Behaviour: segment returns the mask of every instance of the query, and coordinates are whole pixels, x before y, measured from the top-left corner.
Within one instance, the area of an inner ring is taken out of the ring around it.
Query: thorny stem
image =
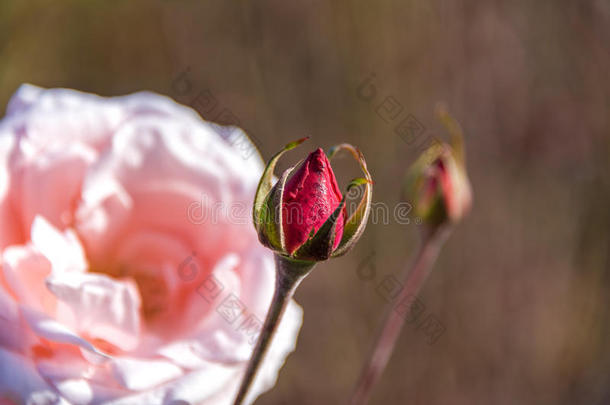
[[[348,405],[363,405],[367,403],[373,388],[379,380],[392,353],[405,320],[394,308],[393,302],[387,306],[387,313],[372,351],[362,370]],[[405,271],[402,277],[402,288],[395,302],[399,302],[416,296],[427,278],[445,240],[449,233],[449,229],[436,229],[423,235],[422,241],[417,255],[409,271]]]
[[[248,366],[241,383],[240,389],[233,405],[241,405],[245,399],[249,389],[253,381],[276,331],[278,325],[289,301],[293,295],[297,287],[304,278],[314,266],[316,262],[297,261],[289,259],[279,255],[275,255],[276,271],[276,283],[274,295],[263,326],[259,336],[257,344],[250,359]]]

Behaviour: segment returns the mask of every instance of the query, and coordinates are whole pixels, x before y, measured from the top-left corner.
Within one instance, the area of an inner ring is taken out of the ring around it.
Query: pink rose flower
[[[11,99],[0,127],[0,402],[38,404],[230,404],[236,393],[274,290],[275,274],[272,253],[260,245],[250,222],[250,208],[263,167],[259,154],[247,154],[218,135],[214,127],[202,121],[195,112],[164,97],[145,92],[110,99],[63,89],[45,90],[25,84]],[[286,356],[294,349],[302,317],[301,307],[291,302],[247,402],[273,386]],[[203,211],[220,207],[203,222],[188,217],[197,201]],[[242,131],[232,128],[242,146],[252,147]]]

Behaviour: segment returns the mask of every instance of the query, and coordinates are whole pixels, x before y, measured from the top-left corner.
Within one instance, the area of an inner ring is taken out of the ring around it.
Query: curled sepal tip
[[[373,181],[368,169],[363,155],[359,149],[349,144],[340,144],[330,149],[328,154],[329,158],[334,157],[339,151],[344,150],[350,153],[358,162],[365,176],[364,178],[354,179],[348,186],[348,191],[353,188],[359,186],[364,186],[364,193],[355,210],[345,222],[342,238],[337,247],[331,255],[333,257],[338,257],[348,252],[358,240],[364,231],[370,212],[372,200],[372,191]]]
[[[465,164],[465,152],[463,131],[460,124],[450,114],[447,107],[444,103],[437,103],[435,110],[436,115],[449,134],[451,140],[450,145],[454,151],[455,159],[461,164]]]
[[[253,211],[253,221],[255,228],[258,232],[263,221],[262,215],[266,215],[263,205],[273,185],[273,178],[275,167],[279,159],[284,153],[297,147],[310,137],[304,137],[289,143],[284,146],[284,148],[274,155],[269,161],[264,170],[258,185],[254,200]]]

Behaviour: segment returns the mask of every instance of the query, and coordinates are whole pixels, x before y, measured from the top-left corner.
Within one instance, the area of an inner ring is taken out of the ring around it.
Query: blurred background
[[[110,96],[150,89],[192,106],[206,119],[240,125],[252,135],[266,160],[286,142],[309,134],[311,147],[350,142],[363,149],[376,184],[374,199],[393,208],[399,201],[399,179],[429,138],[446,136],[434,116],[434,104],[443,100],[465,131],[469,172],[475,193],[473,211],[451,236],[419,298],[438,327],[433,332],[415,321],[406,324],[394,355],[372,399],[372,404],[610,404],[610,3],[606,0],[574,1],[532,1],[432,0],[331,2],[321,1],[200,2],[187,0],[4,1],[0,2],[0,105],[3,110],[10,96],[23,81],[46,87],[68,87]],[[379,220],[370,224],[358,247],[344,258],[320,265],[301,287],[296,297],[306,311],[298,347],[281,371],[277,386],[258,400],[262,404],[342,404],[354,384],[387,300],[386,278],[398,275],[418,244],[418,225]],[[348,158],[337,163],[342,184],[358,169]]]

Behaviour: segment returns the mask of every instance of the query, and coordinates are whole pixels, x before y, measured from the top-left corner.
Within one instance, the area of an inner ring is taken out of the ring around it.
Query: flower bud
[[[311,233],[317,231],[331,214],[341,203],[342,195],[337,184],[335,176],[328,160],[322,149],[318,148],[295,168],[285,185],[282,202],[283,218],[283,227],[286,249],[291,254],[306,241]],[[345,209],[342,209],[336,221],[335,228],[334,249],[338,244],[343,232]]]
[[[294,167],[287,169],[276,183],[272,186],[273,171],[277,162],[282,154],[303,142],[306,138],[289,144],[271,159],[263,174],[256,194],[253,212],[254,224],[262,244],[281,255],[295,260],[312,261],[319,261],[344,254],[353,246],[363,232],[369,214],[372,195],[372,182],[363,157],[359,150],[348,144],[339,145],[331,149],[328,158],[320,147]],[[348,150],[359,162],[366,177],[352,180],[347,189],[364,184],[365,189],[364,196],[353,213],[348,217],[345,208],[345,198],[338,186],[329,159],[340,150]]]
[[[414,213],[417,217],[421,218],[424,224],[434,228],[447,223],[455,223],[462,219],[469,211],[472,201],[472,191],[466,172],[462,132],[457,122],[452,119],[443,107],[438,107],[437,112],[442,123],[446,126],[452,137],[452,144],[442,143],[436,143],[426,150],[409,169],[406,176],[403,191],[403,197],[413,205]]]

